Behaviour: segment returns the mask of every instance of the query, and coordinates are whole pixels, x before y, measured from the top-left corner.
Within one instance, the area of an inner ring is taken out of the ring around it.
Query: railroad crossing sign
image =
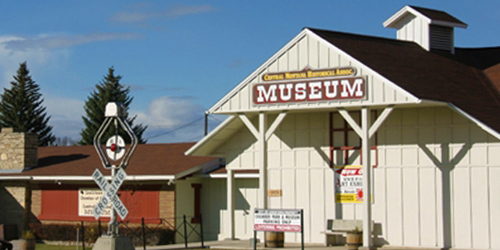
[[[113,208],[108,228],[108,235],[118,236],[118,225],[116,221],[117,213],[123,220],[128,214],[128,210],[117,195],[117,192],[127,176],[124,170],[127,166],[130,159],[138,144],[138,140],[132,129],[126,120],[122,119],[126,113],[126,109],[122,104],[110,102],[106,105],[105,112],[105,118],[99,129],[94,137],[94,146],[101,160],[103,168],[111,170],[111,182],[108,182],[100,171],[96,169],[92,176],[97,185],[103,190],[104,194],[93,210],[94,217],[98,219],[106,207],[110,204]],[[110,124],[114,124],[115,135],[110,137],[106,142],[105,153],[101,144],[101,138],[106,132]],[[125,142],[122,137],[118,135],[120,126],[125,131],[130,138],[131,144],[129,148],[126,147]]]
[[[116,161],[122,158],[125,153],[125,143],[122,137],[118,135],[116,135],[109,138],[106,143],[106,151],[107,155],[111,160]]]
[[[128,215],[128,211],[118,196],[117,193],[118,190],[127,176],[124,170],[120,168],[116,173],[110,183],[109,183],[98,169],[95,170],[92,176],[97,185],[103,190],[104,194],[97,205],[94,208],[93,213],[95,218],[98,219],[110,202],[113,208],[118,214],[122,220]]]

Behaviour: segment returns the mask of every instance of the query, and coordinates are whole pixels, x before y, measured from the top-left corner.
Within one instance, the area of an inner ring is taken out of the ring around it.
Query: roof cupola
[[[428,51],[447,51],[454,54],[454,27],[466,28],[467,24],[452,16],[445,12],[441,11],[435,10],[412,6],[406,6],[399,11],[383,23],[384,27],[393,28],[397,29],[397,39],[402,40],[415,42]]]

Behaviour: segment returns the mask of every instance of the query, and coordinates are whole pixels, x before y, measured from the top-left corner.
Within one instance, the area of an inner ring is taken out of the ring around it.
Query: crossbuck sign
[[[101,190],[103,190],[104,194],[97,205],[94,208],[93,213],[95,218],[98,219],[107,206],[111,203],[114,210],[118,213],[122,220],[128,215],[128,211],[120,199],[117,195],[117,192],[125,179],[127,175],[124,170],[120,168],[116,173],[110,183],[106,180],[102,173],[97,169],[94,172],[92,176],[94,180]]]

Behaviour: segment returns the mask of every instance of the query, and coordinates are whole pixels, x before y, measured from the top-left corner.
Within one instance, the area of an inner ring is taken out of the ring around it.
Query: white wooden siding
[[[500,142],[473,123],[446,107],[395,109],[378,131],[378,166],[374,171],[374,192],[373,219],[378,229],[376,243],[400,246],[443,247],[445,235],[451,235],[448,244],[455,248],[500,249],[500,239],[495,235],[500,235],[500,185],[494,185],[500,178]],[[329,116],[328,112],[303,113],[289,113],[268,142],[268,189],[282,189],[282,197],[268,197],[269,208],[304,208],[306,242],[324,243],[324,236],[320,232],[324,230],[326,219],[362,219],[362,204],[335,204],[334,195],[333,171],[329,167]],[[255,158],[259,157],[255,140],[245,126],[218,149],[217,154],[227,155],[227,169],[257,169]],[[286,234],[286,242],[299,242],[300,236],[296,234]],[[276,115],[269,115],[269,125],[275,119]],[[351,160],[358,162],[359,154]],[[344,140],[340,137],[334,140]]]
[[[500,208],[498,203],[494,204],[491,197],[500,195],[498,188],[489,184],[493,176],[498,176],[500,165],[498,159],[499,142],[474,124],[447,108],[396,109],[379,131],[379,166],[375,171],[375,189],[374,220],[383,224],[383,234],[390,245],[434,247],[442,247],[444,234],[451,234],[451,246],[456,248],[493,249],[497,248],[499,243],[492,233],[498,231]],[[443,181],[448,177],[450,188],[443,186]],[[448,212],[451,221],[444,221]],[[378,197],[384,189],[386,194]],[[444,229],[442,223],[448,223]],[[449,193],[450,197],[442,197]]]
[[[413,41],[417,43],[421,46],[427,50],[429,50],[429,19],[420,17],[415,18],[415,16],[407,15],[400,23],[397,29],[397,40]]]
[[[201,210],[203,222],[205,240],[223,240],[229,237],[227,230],[228,215],[227,210],[227,204],[226,179],[190,178],[186,180],[176,180],[176,200],[177,226],[181,225],[183,215],[185,215],[190,219],[194,214],[194,190],[191,186],[192,183],[201,183]],[[248,239],[253,237],[253,220],[254,208],[258,207],[258,201],[257,197],[258,187],[258,179],[244,178],[237,178],[235,181],[235,222],[237,226],[235,232],[237,238],[244,238]],[[199,242],[200,238],[194,232],[189,239],[190,242]],[[183,238],[176,233],[176,242],[183,242]]]
[[[249,112],[277,110],[310,109],[323,108],[346,107],[364,105],[415,103],[415,98],[408,94],[403,90],[396,87],[386,79],[377,75],[371,70],[364,65],[315,35],[311,35],[311,31],[306,31],[297,36],[293,43],[287,45],[278,53],[246,79],[211,109],[212,113],[226,113]],[[299,103],[292,103],[265,105],[254,105],[252,97],[252,86],[257,83],[262,83],[262,76],[267,73],[271,73],[293,71],[300,71],[308,67],[312,69],[322,69],[340,67],[345,67],[347,66],[353,67],[357,69],[357,75],[367,76],[367,81],[368,87],[366,100],[337,101],[330,101]]]

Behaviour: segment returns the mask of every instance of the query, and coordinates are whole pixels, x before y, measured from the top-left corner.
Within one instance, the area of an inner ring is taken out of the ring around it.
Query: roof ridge
[[[409,7],[413,9],[431,20],[451,22],[453,23],[466,25],[463,21],[445,11],[422,7],[411,5],[406,5]]]
[[[370,39],[375,39],[379,40],[388,41],[396,43],[416,44],[415,42],[403,40],[399,40],[394,38],[384,37],[371,35],[367,35],[352,33],[347,32],[330,30],[317,28],[305,27],[305,29],[308,29],[314,32],[323,32],[334,33],[342,35],[357,37],[362,37]]]

